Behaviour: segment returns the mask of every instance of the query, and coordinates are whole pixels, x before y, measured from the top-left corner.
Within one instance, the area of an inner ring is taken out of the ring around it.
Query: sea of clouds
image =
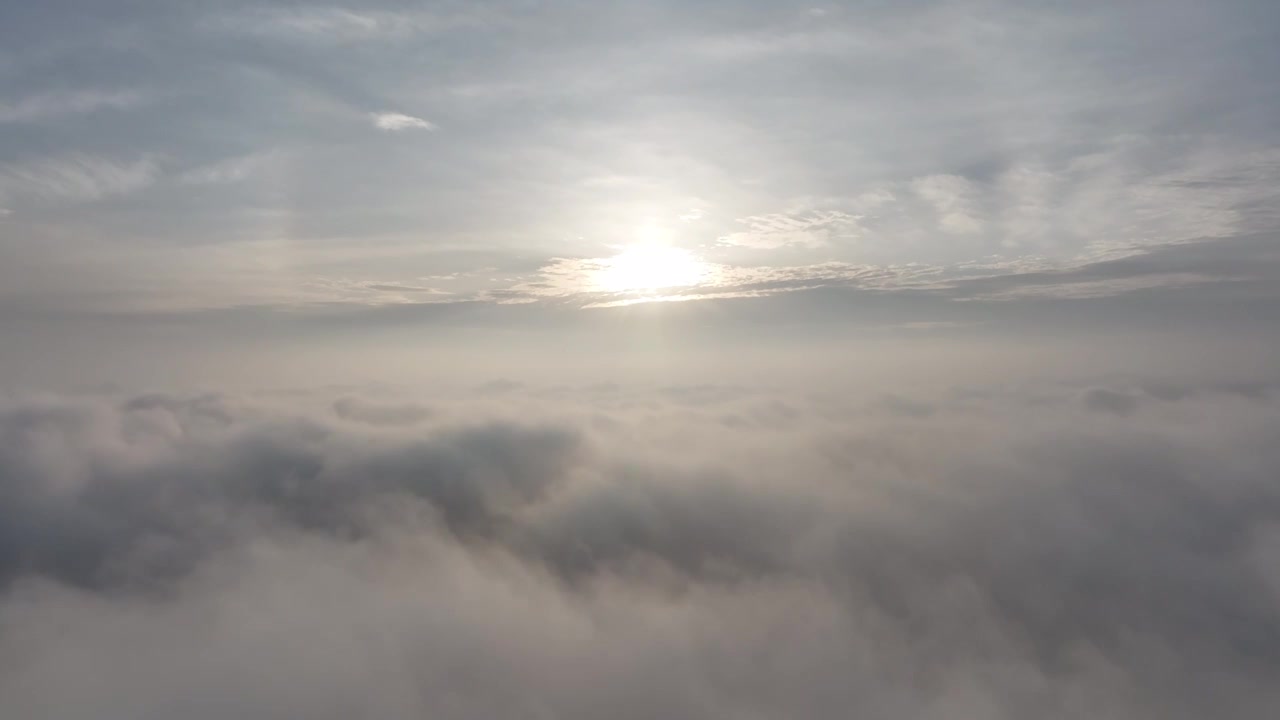
[[[191,395],[101,393],[0,399],[0,706],[5,717],[112,720],[248,718],[620,718],[1259,718],[1280,707],[1280,386],[1261,383],[1112,381],[1102,384],[1027,383],[898,393],[786,392],[709,385],[536,387],[501,381],[465,393],[412,395],[386,388]]]

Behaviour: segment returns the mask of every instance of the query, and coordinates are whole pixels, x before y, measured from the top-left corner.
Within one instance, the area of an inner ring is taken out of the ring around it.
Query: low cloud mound
[[[492,717],[1133,718],[1261,717],[1280,703],[1280,411],[1270,391],[1150,381],[1127,386],[992,388],[862,398],[829,393],[775,395],[736,387],[510,389],[422,403],[342,396],[59,397],[9,401],[0,413],[0,702],[14,718],[487,718]]]
[[[343,397],[334,402],[334,411],[341,418],[354,422],[362,422],[374,425],[411,425],[419,423],[430,417],[431,411],[424,406],[412,403],[384,403],[374,402],[357,397]]]

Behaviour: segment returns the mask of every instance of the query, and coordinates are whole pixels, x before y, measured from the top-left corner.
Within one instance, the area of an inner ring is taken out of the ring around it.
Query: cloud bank
[[[1280,701],[1280,408],[1272,383],[1187,383],[1150,380],[1091,385],[1038,384],[875,396],[777,394],[726,386],[537,388],[510,383],[508,392],[413,400],[384,393],[50,397],[6,400],[0,419],[0,697],[12,718],[592,717],[1139,718],[1262,717]]]

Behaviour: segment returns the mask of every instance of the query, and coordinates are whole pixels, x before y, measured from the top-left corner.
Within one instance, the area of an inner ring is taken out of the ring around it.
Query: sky
[[[425,375],[474,366],[503,377],[561,368],[573,346],[608,355],[633,323],[611,308],[655,301],[702,306],[644,310],[680,327],[681,345],[721,348],[772,332],[771,346],[806,345],[825,355],[830,340],[968,326],[978,335],[1225,332],[1246,340],[1273,328],[1277,175],[1277,11],[1269,2],[1176,2],[1123,3],[875,2],[806,6],[763,2],[194,3],[8,2],[0,26],[0,354],[17,386],[85,383],[197,384],[214,370],[180,373],[163,361],[181,348],[185,368],[218,351],[238,357],[247,384],[287,359],[372,343],[382,348],[344,366],[435,355]],[[518,346],[524,364],[495,363],[494,347]]]
[[[20,718],[784,718],[1256,718],[1280,702],[1280,45],[1280,5],[1268,0],[1003,1],[531,0],[399,2],[0,0],[0,703]]]

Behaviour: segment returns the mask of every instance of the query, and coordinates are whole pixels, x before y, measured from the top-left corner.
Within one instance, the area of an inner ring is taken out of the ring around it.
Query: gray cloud
[[[389,717],[542,713],[589,718],[606,708],[625,717],[803,714],[808,717],[941,717],[964,711],[988,717],[1198,717],[1213,707],[1244,718],[1276,702],[1275,528],[1280,527],[1276,408],[1216,383],[1151,382],[1094,389],[1084,397],[1129,397],[1123,412],[1090,417],[1071,387],[993,393],[954,393],[890,401],[826,394],[821,403],[734,387],[673,388],[669,394],[615,385],[547,394],[533,387],[445,402],[450,409],[403,424],[404,406],[348,395],[334,407],[354,425],[327,421],[320,392],[290,400],[226,396],[51,399],[10,403],[0,417],[2,638],[0,696],[17,717],[190,717],[377,714]],[[511,424],[528,401],[561,419]],[[1139,402],[1133,389],[1160,386]],[[127,651],[131,663],[102,662]]]
[[[1127,415],[1133,412],[1138,406],[1138,400],[1130,395],[1105,389],[1094,389],[1084,395],[1083,400],[1086,406],[1092,410],[1120,415]]]
[[[371,401],[356,397],[343,397],[334,402],[334,409],[337,415],[344,419],[376,425],[413,425],[430,417],[432,413],[428,408],[412,403],[390,403]]]

